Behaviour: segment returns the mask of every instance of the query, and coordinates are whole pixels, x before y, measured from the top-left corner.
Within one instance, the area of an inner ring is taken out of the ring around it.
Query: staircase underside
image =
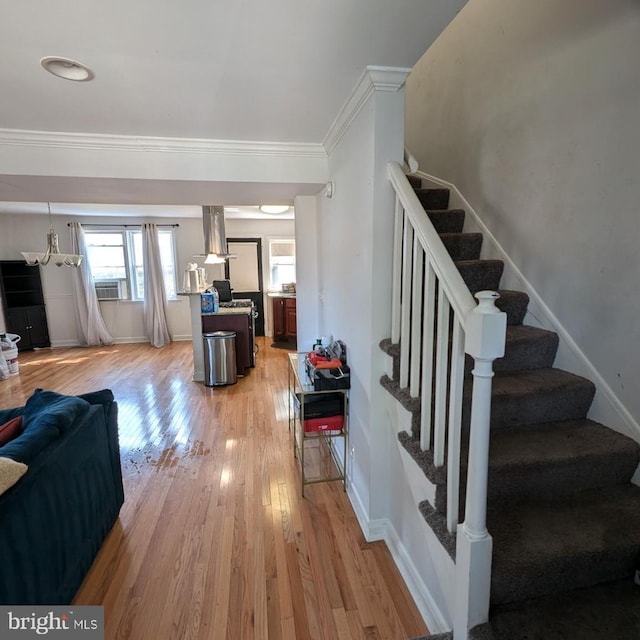
[[[480,259],[482,235],[463,233],[464,210],[448,210],[448,191],[423,189],[413,180],[415,190],[471,292],[487,288],[502,293],[496,305],[507,313],[507,337],[505,357],[495,362],[492,398],[487,527],[493,538],[490,623],[472,630],[470,637],[476,640],[629,640],[640,637],[640,587],[634,586],[633,577],[640,554],[640,488],[629,482],[640,462],[640,447],[636,442],[586,418],[596,389],[590,380],[552,367],[559,341],[556,333],[522,325],[529,298],[522,292],[500,291],[501,261]],[[446,467],[435,468],[432,453],[420,448],[420,401],[398,385],[400,348],[386,340],[379,345],[393,360],[393,376],[382,376],[381,385],[411,413],[411,421],[397,438],[436,489],[434,505],[426,501],[418,507],[447,552],[455,559],[456,534],[446,531]],[[466,360],[463,413],[463,441],[460,501],[463,521],[472,361]],[[432,638],[451,638],[450,633]]]

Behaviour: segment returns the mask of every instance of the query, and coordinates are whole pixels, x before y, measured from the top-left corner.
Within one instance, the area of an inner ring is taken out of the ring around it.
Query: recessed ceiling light
[[[290,209],[289,205],[262,205],[258,208],[264,213],[275,214],[279,214],[284,213]]]
[[[61,57],[49,56],[41,59],[40,63],[45,70],[59,77],[70,80],[77,81],[89,81],[93,79],[94,73],[86,66],[74,60]]]

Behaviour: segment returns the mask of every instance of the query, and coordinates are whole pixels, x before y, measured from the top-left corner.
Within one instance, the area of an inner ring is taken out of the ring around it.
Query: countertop
[[[243,314],[247,315],[252,313],[252,307],[222,307],[216,312],[202,312],[201,315],[204,316],[230,315],[239,315]]]
[[[296,298],[296,294],[286,293],[275,292],[267,293],[268,297],[285,298],[289,298],[294,299]]]

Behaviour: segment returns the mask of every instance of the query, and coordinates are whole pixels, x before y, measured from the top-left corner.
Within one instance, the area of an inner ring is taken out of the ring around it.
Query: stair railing
[[[396,195],[394,233],[391,342],[400,345],[400,388],[408,388],[411,398],[421,397],[420,445],[423,450],[432,450],[435,466],[447,465],[447,502],[446,517],[448,532],[457,534],[456,568],[457,598],[454,615],[454,638],[466,638],[466,630],[472,625],[486,621],[488,614],[491,558],[491,540],[486,527],[486,516],[491,393],[494,360],[504,355],[507,315],[496,308],[495,301],[499,296],[496,292],[481,291],[473,297],[400,166],[396,163],[389,163],[388,174]],[[465,353],[474,358],[464,524],[459,526],[460,508],[459,502]]]

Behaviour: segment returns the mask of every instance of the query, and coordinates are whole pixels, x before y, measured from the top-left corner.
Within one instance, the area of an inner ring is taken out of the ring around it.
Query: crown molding
[[[151,137],[102,134],[69,133],[6,129],[0,129],[0,145],[33,146],[53,148],[139,152],[159,152],[193,154],[272,156],[326,158],[326,152],[322,144],[314,143],[290,143],[226,140]]]
[[[368,66],[359,79],[351,95],[338,114],[324,139],[323,144],[327,154],[331,153],[371,95],[375,92],[396,92],[403,86],[411,70],[410,68],[406,68],[375,66]]]

